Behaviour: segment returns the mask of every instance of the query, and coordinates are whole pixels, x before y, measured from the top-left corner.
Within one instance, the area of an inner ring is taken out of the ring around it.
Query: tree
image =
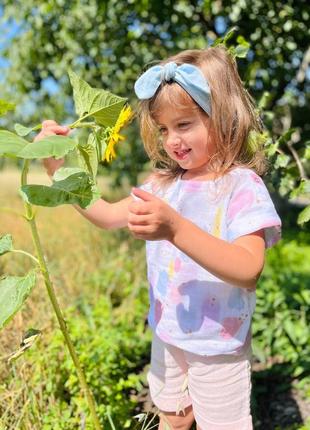
[[[280,167],[271,179],[283,195],[287,195],[299,182],[300,178],[307,179],[307,160],[310,150],[305,148],[310,132],[307,120],[309,116],[309,26],[310,6],[306,0],[279,2],[264,0],[210,1],[162,0],[125,1],[119,0],[48,0],[37,2],[33,0],[19,1],[2,0],[3,10],[2,22],[16,22],[19,28],[14,38],[2,49],[2,53],[9,62],[1,88],[1,93],[6,94],[21,102],[20,107],[14,115],[14,120],[33,123],[49,117],[65,123],[73,108],[68,101],[69,83],[65,73],[69,66],[95,87],[108,87],[118,95],[133,97],[133,83],[146,64],[163,58],[182,49],[205,47],[233,26],[237,26],[237,30],[227,43],[234,45],[241,40],[249,41],[251,46],[246,58],[238,62],[241,75],[264,111],[264,121],[276,144],[271,151],[279,155],[276,167]],[[129,133],[130,145],[121,149],[121,155],[113,166],[113,170],[119,180],[125,171],[130,173],[133,184],[145,161],[145,156],[135,127]]]

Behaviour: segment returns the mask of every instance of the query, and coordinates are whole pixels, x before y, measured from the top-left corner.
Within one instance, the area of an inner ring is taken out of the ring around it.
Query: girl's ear
[[[209,134],[210,133],[214,133],[214,129],[213,124],[211,118],[212,117],[209,117],[206,113],[202,114],[204,115],[204,122],[208,129]]]

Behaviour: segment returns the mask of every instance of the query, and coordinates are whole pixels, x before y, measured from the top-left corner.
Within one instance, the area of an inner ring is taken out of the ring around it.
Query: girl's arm
[[[264,232],[261,230],[238,238],[231,243],[213,236],[204,231],[188,220],[180,216],[176,223],[175,233],[172,237],[171,242],[178,248],[203,267],[216,276],[224,281],[237,286],[250,289],[254,289],[264,266],[265,245],[264,238]]]
[[[88,209],[83,209],[77,205],[73,205],[79,213],[80,213],[87,219],[95,225],[101,228],[108,229],[126,227],[128,222],[128,209],[129,205],[133,199],[132,197],[128,197],[115,203],[109,203],[102,199],[98,200]],[[35,141],[37,141],[47,136],[58,134],[61,135],[66,135],[71,131],[66,127],[60,126],[55,121],[49,120],[43,122],[41,132],[36,136]],[[51,178],[57,169],[63,164],[64,160],[60,159],[57,160],[51,157],[43,160],[43,164],[48,174]]]
[[[118,228],[127,227],[128,221],[128,208],[133,199],[132,197],[128,197],[115,203],[110,203],[102,199],[95,202],[92,206],[87,209],[83,209],[77,205],[73,205],[80,214],[81,214],[92,223],[97,226],[104,229],[113,229]]]
[[[132,202],[129,207],[128,225],[135,237],[146,240],[168,240],[179,249],[186,254],[201,266],[220,279],[235,286],[250,289],[254,288],[264,265],[265,244],[263,230],[240,237],[231,243],[215,237],[203,230],[181,215],[160,199],[140,189],[134,189],[132,193],[142,201]]]

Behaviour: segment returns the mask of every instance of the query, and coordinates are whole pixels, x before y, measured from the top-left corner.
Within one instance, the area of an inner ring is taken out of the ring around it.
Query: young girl
[[[280,236],[280,221],[266,188],[259,175],[264,172],[264,160],[261,151],[253,152],[249,137],[261,132],[261,125],[251,99],[242,85],[234,60],[224,48],[216,47],[203,50],[184,51],[149,69],[136,81],[135,90],[140,101],[140,118],[141,132],[147,153],[157,169],[140,188],[134,188],[130,196],[119,202],[111,204],[101,199],[86,211],[78,207],[78,211],[95,225],[106,229],[127,227],[136,238],[146,240],[147,265],[150,288],[149,324],[154,333],[148,382],[152,399],[161,412],[160,429],[189,430],[195,419],[198,430],[252,430],[250,406],[251,382],[250,370],[251,350],[251,319],[255,305],[255,287],[264,265],[264,249],[276,243]],[[38,139],[51,134],[68,134],[68,129],[50,121],[45,121]],[[62,162],[49,158],[44,164],[51,176]]]

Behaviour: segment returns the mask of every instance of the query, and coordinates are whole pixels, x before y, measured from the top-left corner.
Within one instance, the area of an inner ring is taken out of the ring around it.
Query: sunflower
[[[133,111],[129,105],[123,107],[115,124],[110,130],[109,133],[107,147],[104,155],[103,160],[110,162],[117,156],[115,152],[114,147],[119,141],[123,141],[125,138],[119,133],[121,129],[125,126],[130,122],[134,115]]]

